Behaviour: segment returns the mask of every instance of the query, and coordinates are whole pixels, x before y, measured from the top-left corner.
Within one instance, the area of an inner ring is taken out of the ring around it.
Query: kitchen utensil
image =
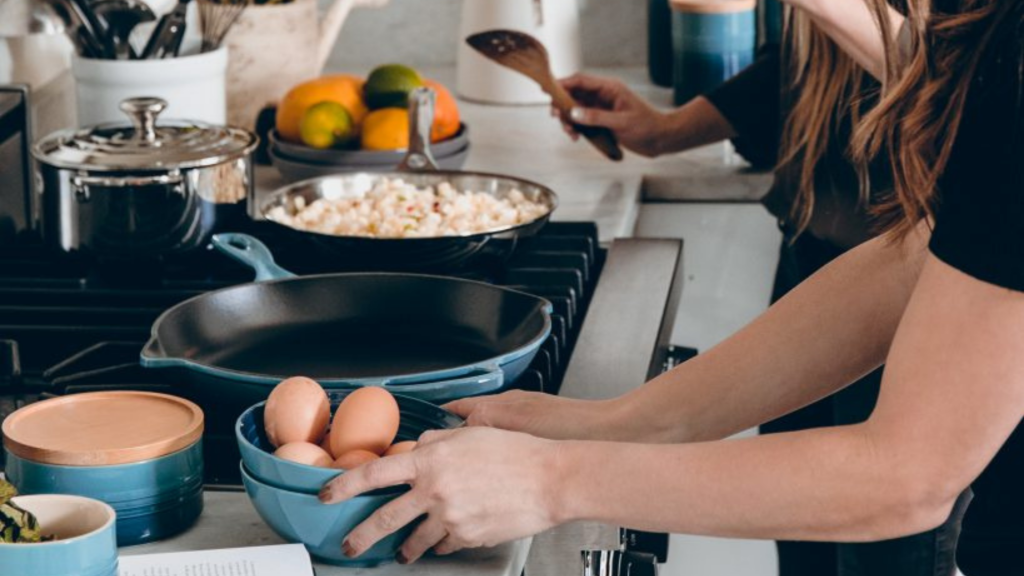
[[[672,15],[674,58],[674,102],[680,105],[716,87],[746,67],[753,61],[756,47],[756,0],[670,0]]]
[[[134,59],[137,55],[130,42],[131,33],[138,24],[155,21],[156,17],[152,10],[144,3],[134,0],[101,0],[92,5],[95,13],[106,21],[114,42],[116,57],[121,60]]]
[[[553,104],[567,120],[572,108],[576,106],[576,102],[561,86],[552,74],[546,49],[537,39],[524,33],[512,30],[492,30],[472,35],[465,41],[476,50],[497,63],[519,72],[532,79],[540,85],[541,89],[551,96]],[[574,128],[610,159],[617,161],[623,159],[623,154],[613,133],[605,128],[575,125]]]
[[[397,167],[408,152],[404,150],[385,151],[332,149],[318,149],[281,139],[275,128],[269,131],[268,139],[279,155],[295,161],[337,166],[364,166]],[[443,158],[465,149],[469,144],[469,127],[463,123],[456,134],[450,138],[429,145],[435,158]]]
[[[80,21],[80,26],[86,35],[93,37],[98,45],[97,57],[106,58],[114,58],[116,52],[113,39],[104,21],[94,11],[88,0],[67,0],[74,10]]]
[[[227,34],[237,21],[248,4],[248,0],[198,0],[202,33],[202,41],[201,52],[208,52],[219,48]]]
[[[265,403],[261,403],[247,409],[236,422],[235,433],[245,467],[256,480],[272,486],[290,491],[316,495],[328,481],[340,474],[340,470],[319,468],[281,459],[273,455],[274,448],[265,436],[263,414]],[[429,430],[457,428],[465,424],[463,419],[437,406],[415,398],[396,394],[395,398],[398,404],[401,418],[399,430],[395,442],[418,439],[421,434]],[[332,390],[328,392],[331,403],[332,414],[352,390]]]
[[[62,576],[118,576],[118,553],[115,538],[115,510],[102,502],[83,497],[66,495],[23,495],[12,499],[16,505],[34,514],[39,522],[44,534],[53,534],[57,537],[54,541],[32,544],[18,544],[0,543],[0,564],[5,575]]]
[[[55,133],[37,143],[31,150],[39,165],[43,194],[43,239],[58,249],[105,258],[149,259],[202,247],[221,219],[239,218],[252,182],[251,153],[258,142],[254,135],[242,130],[184,121],[164,121],[157,124],[157,117],[168,104],[157,98],[137,98],[124,101],[122,109],[131,119],[133,125],[111,124]],[[138,64],[134,62],[113,62],[117,64]]]
[[[61,397],[25,406],[4,420],[3,429],[6,464],[5,474],[20,492],[27,494],[50,493],[85,496],[106,502],[117,511],[117,537],[119,545],[130,545],[159,539],[178,533],[193,524],[202,508],[203,464],[202,450],[203,414],[196,405],[177,397],[143,392],[100,392]]]
[[[582,56],[579,11],[577,0],[475,0],[462,2],[459,38],[464,38],[479,32],[495,29],[508,29],[519,30],[539,39],[548,49],[553,71],[559,78],[570,75],[582,69]],[[534,82],[487,59],[466,45],[459,45],[457,55],[457,92],[463,97],[475,101],[499,104],[547,104],[550,99]]]
[[[524,371],[550,333],[552,308],[549,301],[505,288],[457,278],[389,273],[359,273],[293,277],[275,264],[267,248],[253,238],[233,233],[215,236],[214,246],[257,270],[256,283],[232,287],[193,298],[166,311],[154,322],[151,339],[140,354],[143,367],[178,369],[179,377],[211,402],[228,404],[241,410],[266,398],[273,387],[284,378],[299,374],[314,378],[327,389],[345,389],[368,385],[382,385],[397,393],[434,402],[494,392],[512,384]]]
[[[285,154],[272,145],[268,150],[269,157],[274,166],[287,182],[295,182],[322,177],[355,172],[369,172],[381,170],[397,170],[397,162],[385,165],[333,164],[316,163],[293,158]],[[461,169],[468,159],[471,147],[467,143],[464,147],[445,157],[436,158],[439,169],[455,171]]]
[[[104,46],[96,31],[83,11],[80,4],[72,0],[55,0],[51,5],[54,11],[63,19],[65,32],[79,53],[87,57],[93,57],[100,58],[104,57]]]
[[[362,172],[322,177],[296,183],[280,189],[249,205],[255,216],[309,241],[314,247],[327,253],[341,264],[353,267],[372,266],[376,269],[435,271],[463,264],[476,255],[493,238],[516,239],[534,234],[546,224],[557,204],[557,196],[547,188],[525,180],[493,174],[432,169],[425,152],[429,149],[426,140],[434,107],[428,101],[432,92],[428,87],[414,90],[410,98],[410,114],[418,117],[420,121],[410,121],[410,148],[407,154],[408,165],[416,171]],[[429,187],[449,183],[456,189],[490,194],[500,198],[518,190],[529,199],[550,207],[544,215],[530,222],[470,235],[415,238],[374,238],[358,236],[339,236],[294,229],[274,221],[271,214],[279,207],[290,213],[323,197],[338,198],[363,196],[382,180],[398,178],[417,187]]]
[[[259,112],[266,106],[275,105],[294,86],[303,81],[320,76],[336,41],[341,28],[353,8],[383,6],[388,0],[331,0],[322,14],[317,0],[295,0],[285,3],[252,4],[243,13],[224,41],[232,54],[228,76],[228,124],[253,129]]]
[[[357,558],[352,559],[343,555],[341,543],[349,532],[365,520],[378,509],[405,492],[408,488],[393,488],[366,493],[336,504],[325,505],[314,495],[284,490],[259,481],[242,465],[242,478],[247,493],[256,511],[272,530],[287,541],[302,543],[311,555],[321,562],[348,567],[373,567],[393,562],[399,548],[412,532],[416,521],[385,537]]]
[[[177,56],[185,33],[188,5],[191,0],[179,0],[173,9],[162,17],[153,32],[143,51],[139,56],[143,59],[159,59]]]
[[[226,118],[226,73],[228,65],[228,53],[226,47],[216,51],[157,60],[112,60],[73,58],[72,69],[76,85],[79,125],[84,126],[124,121],[126,115],[120,108],[122,101],[142,95],[159,98],[168,102],[170,117],[204,122],[215,125],[224,125]]]

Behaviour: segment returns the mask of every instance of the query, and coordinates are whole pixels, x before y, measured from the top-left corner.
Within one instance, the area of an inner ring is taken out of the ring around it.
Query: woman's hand
[[[464,418],[470,426],[486,426],[527,433],[539,437],[553,439],[615,439],[616,432],[614,423],[616,407],[613,401],[600,402],[570,399],[547,394],[514,390],[502,394],[463,399],[447,404],[445,408]]]
[[[587,126],[600,126],[610,129],[624,147],[643,156],[654,157],[664,153],[663,147],[665,119],[666,115],[657,110],[617,80],[577,74],[559,82],[581,106],[573,109],[569,119],[565,118],[555,110],[552,114],[560,118],[567,133],[576,141],[580,135],[574,130],[570,122]]]
[[[555,507],[559,500],[552,488],[558,473],[558,443],[523,434],[486,428],[468,428],[456,430],[427,432],[421,436],[415,451],[383,458],[342,474],[325,486],[319,498],[327,504],[336,503],[375,489],[409,483],[411,490],[383,506],[350,533],[342,545],[346,556],[357,557],[383,538],[425,515],[401,548],[395,560],[401,563],[413,562],[433,547],[438,554],[448,554],[463,548],[489,546],[538,533],[558,523]]]

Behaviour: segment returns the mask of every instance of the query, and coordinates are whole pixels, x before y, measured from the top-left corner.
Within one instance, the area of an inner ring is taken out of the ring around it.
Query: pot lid
[[[46,464],[76,466],[100,466],[133,463],[168,455],[186,448],[200,439],[204,425],[203,411],[192,402],[170,395],[142,392],[98,392],[65,396],[31,404],[14,412],[3,421],[4,448],[20,458]]]
[[[157,122],[157,117],[167,106],[167,102],[159,98],[142,97],[128,99],[119,104],[132,123],[110,123],[81,129],[60,131],[45,138],[33,147],[33,154],[37,160],[61,168],[95,171],[162,170],[211,166],[238,158],[251,152],[259,142],[255,135],[245,130],[190,121],[174,120]]]

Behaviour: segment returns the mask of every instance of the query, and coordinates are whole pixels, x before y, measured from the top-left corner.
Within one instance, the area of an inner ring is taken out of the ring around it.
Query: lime
[[[364,96],[368,107],[372,110],[391,107],[407,108],[408,103],[408,96],[411,91],[424,85],[423,80],[417,71],[407,66],[398,64],[391,64],[378,67],[371,72],[364,86]]]
[[[358,135],[355,124],[349,111],[339,103],[331,101],[322,101],[309,107],[303,115],[300,124],[300,136],[303,143],[310,147],[319,149],[338,148],[347,146],[356,140]]]

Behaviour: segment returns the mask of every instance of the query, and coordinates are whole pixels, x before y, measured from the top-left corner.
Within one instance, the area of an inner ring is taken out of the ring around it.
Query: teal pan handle
[[[212,245],[220,252],[253,269],[256,274],[255,278],[256,282],[289,278],[294,277],[293,273],[277,265],[269,248],[257,239],[246,234],[234,233],[222,233],[214,236],[211,240]]]
[[[504,374],[499,365],[491,366],[486,373],[475,373],[468,376],[453,379],[419,383],[399,384],[385,384],[385,388],[393,393],[408,396],[427,401],[449,401],[466,397],[483,395],[493,393],[502,389],[504,385]]]

